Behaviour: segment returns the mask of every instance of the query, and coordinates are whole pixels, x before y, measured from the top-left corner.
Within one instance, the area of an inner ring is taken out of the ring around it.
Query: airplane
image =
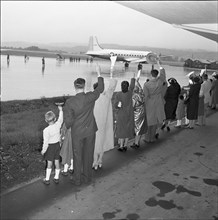
[[[103,49],[99,44],[96,36],[91,36],[89,40],[89,48],[86,54],[92,57],[96,57],[98,58],[111,60],[111,70],[112,70],[114,66],[116,61],[120,61],[125,63],[125,67],[129,67],[129,63],[138,63],[143,64],[141,63],[148,64],[155,64],[157,60],[159,57],[157,54],[150,51],[127,50],[115,49]],[[160,56],[163,57],[168,57],[166,56]]]
[[[218,43],[218,29],[217,31],[218,18],[217,9],[218,5],[217,1],[119,1],[115,3],[117,3],[147,15],[163,21],[170,24],[174,27],[178,28],[194,33],[203,37],[209,39]],[[208,24],[216,24],[216,28],[212,29]],[[202,24],[206,24],[206,28]]]

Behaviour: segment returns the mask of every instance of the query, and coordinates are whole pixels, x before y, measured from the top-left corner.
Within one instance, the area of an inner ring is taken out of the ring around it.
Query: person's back
[[[101,81],[100,85],[95,91],[86,93],[83,92],[79,93],[72,97],[67,100],[65,105],[67,109],[70,109],[70,113],[73,118],[73,120],[69,121],[68,119],[66,123],[67,128],[69,128],[70,124],[71,124],[72,135],[75,136],[79,135],[81,137],[85,137],[96,132],[97,131],[97,127],[93,112],[95,102],[98,98],[100,94],[103,90],[102,83],[103,85],[103,77],[99,80]]]
[[[100,77],[100,66],[97,70],[98,74],[98,85],[96,89],[92,92],[85,93],[85,79],[79,78],[74,81],[74,86],[76,91],[76,95],[67,100],[65,104],[64,111],[64,121],[67,128],[71,127],[71,131],[73,154],[73,161],[74,173],[72,179],[72,184],[79,185],[83,182],[87,183],[91,181],[92,177],[92,167],[94,150],[97,127],[93,111],[95,102],[103,91],[104,89],[104,82],[102,77]]]
[[[145,104],[148,122],[148,125],[155,125],[158,123],[162,123],[165,118],[164,106],[164,102],[162,93],[164,88],[165,76],[165,71],[164,69],[160,69],[160,75],[153,78],[144,84],[144,88],[143,89],[145,97]],[[151,70],[153,71],[157,71],[157,75],[158,73],[158,71],[156,70]]]

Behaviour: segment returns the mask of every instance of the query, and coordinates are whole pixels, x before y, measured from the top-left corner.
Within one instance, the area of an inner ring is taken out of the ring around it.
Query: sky
[[[71,42],[75,43],[88,44],[89,37],[93,35],[97,36],[99,44],[115,44],[135,46],[140,46],[157,47],[173,49],[202,49],[212,51],[217,51],[217,43],[208,39],[202,37],[190,32],[176,28],[169,24],[136,11],[114,2],[110,1],[22,1],[1,1],[1,42],[19,41],[39,43]]]

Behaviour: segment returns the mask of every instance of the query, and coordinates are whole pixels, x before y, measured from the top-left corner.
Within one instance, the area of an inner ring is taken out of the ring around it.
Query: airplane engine
[[[149,53],[148,54],[146,57],[148,63],[151,64],[156,64],[157,62],[158,57],[157,54],[151,52]]]

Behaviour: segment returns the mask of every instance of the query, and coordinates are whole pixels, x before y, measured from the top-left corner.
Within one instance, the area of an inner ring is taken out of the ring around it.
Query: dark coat
[[[118,109],[117,120],[116,138],[130,138],[134,137],[134,125],[135,127],[134,120],[134,112],[132,99],[133,91],[135,84],[135,79],[133,78],[132,77],[131,82],[129,88],[129,90],[125,93],[121,92],[123,91],[117,93],[115,99],[115,108]],[[122,104],[121,108],[118,107],[118,103],[121,102]]]
[[[104,91],[104,82],[102,77],[98,77],[98,87],[92,92],[83,93],[79,93],[72,97],[67,100],[63,109],[64,113],[64,121],[66,125],[67,129],[71,127],[71,130],[72,138],[76,136],[82,138],[87,137],[93,134],[97,131],[97,127],[93,111],[95,102],[103,91]]]
[[[187,104],[187,119],[192,120],[196,120],[198,117],[198,112],[199,98],[199,94],[201,86],[201,84],[199,83],[195,84],[191,84],[190,86],[189,95],[188,94],[189,100]]]
[[[176,118],[176,112],[178,101],[178,97],[181,91],[180,85],[177,83],[173,84],[172,84],[168,87],[166,92],[165,97],[164,96],[166,102],[164,107],[165,109],[166,119],[172,119],[172,120]]]

